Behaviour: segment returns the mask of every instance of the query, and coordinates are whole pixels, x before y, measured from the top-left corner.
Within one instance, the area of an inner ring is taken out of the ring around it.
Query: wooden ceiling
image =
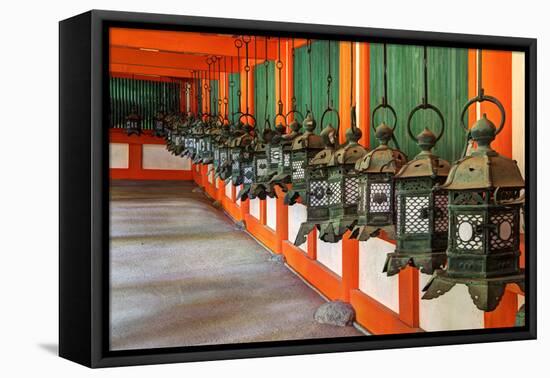
[[[207,59],[213,57],[221,63],[220,72],[230,72],[233,64],[233,72],[238,71],[238,53],[234,41],[241,36],[188,32],[166,31],[120,28],[111,28],[110,33],[110,73],[181,78],[191,78],[194,71],[208,71]],[[265,60],[265,37],[251,38],[248,45],[249,65],[255,64],[254,55],[256,55],[258,62]],[[278,49],[278,38],[268,38],[267,56],[269,60],[277,59]],[[245,49],[244,44],[240,50],[241,66],[244,65]],[[212,71],[218,72],[218,61],[209,66]],[[255,54],[255,43],[257,46]]]

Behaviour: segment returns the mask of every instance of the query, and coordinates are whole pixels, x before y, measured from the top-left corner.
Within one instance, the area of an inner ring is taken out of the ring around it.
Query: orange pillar
[[[399,319],[410,327],[419,327],[419,271],[415,268],[409,266],[402,270],[401,270],[398,277],[399,281]]]
[[[363,134],[359,142],[365,147],[370,147],[370,132],[371,128],[370,121],[370,47],[368,43],[359,43],[359,66],[356,70],[356,78],[359,82],[359,98],[357,99],[358,107],[360,107],[360,111],[357,118],[358,124]]]

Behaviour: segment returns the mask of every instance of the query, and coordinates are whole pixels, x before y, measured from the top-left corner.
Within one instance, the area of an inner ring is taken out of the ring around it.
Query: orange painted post
[[[482,63],[483,68],[482,75],[483,85],[486,94],[498,98],[505,110],[506,114],[506,121],[503,130],[497,136],[491,146],[499,153],[510,158],[512,157],[512,52],[506,51],[493,51],[483,50]],[[486,113],[488,118],[492,120],[498,128],[501,117],[499,110],[496,106],[487,102],[481,103],[481,114]]]
[[[484,320],[485,328],[492,328],[513,327],[515,323],[515,318],[518,307],[518,294],[508,290],[510,285],[508,285],[498,306],[493,312],[484,312]]]
[[[360,108],[360,111],[358,115],[358,125],[362,132],[363,133],[359,143],[368,148],[370,145],[370,132],[371,128],[370,121],[370,47],[368,43],[359,43],[359,67],[357,70],[356,80],[359,80],[359,98],[356,99],[358,108]]]
[[[399,319],[404,323],[410,327],[419,327],[419,272],[417,269],[410,267],[401,270],[398,277],[399,281]]]
[[[276,220],[276,229],[277,247],[275,251],[277,253],[282,253],[282,245],[283,241],[288,240],[288,206],[284,204],[284,193],[278,186],[276,189],[277,198],[276,201],[276,211],[277,215]]]
[[[345,142],[345,131],[350,127],[351,123],[350,93],[351,89],[350,71],[352,64],[350,54],[351,45],[350,42],[340,42],[339,57],[339,80],[340,84],[339,93],[339,102],[340,126],[340,132],[339,139],[341,143]]]
[[[128,167],[130,172],[135,175],[139,175],[142,169],[142,145],[138,144],[130,143],[129,146],[129,158]]]
[[[350,232],[348,230],[342,240],[342,300],[349,302],[351,290],[357,289],[359,285],[359,242],[355,239],[349,239]]]
[[[314,229],[308,234],[307,241],[307,255],[310,259],[315,260],[317,259],[317,231],[318,230]]]
[[[266,225],[267,219],[267,204],[266,200],[260,200],[260,218],[259,220],[262,225]]]

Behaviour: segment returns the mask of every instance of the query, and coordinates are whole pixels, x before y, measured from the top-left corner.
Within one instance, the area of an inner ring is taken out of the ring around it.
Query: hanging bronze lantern
[[[358,221],[351,234],[350,238],[356,238],[362,241],[368,240],[371,236],[375,236],[383,229],[392,239],[395,235],[394,228],[394,184],[393,177],[407,161],[405,154],[400,151],[393,133],[397,123],[397,115],[393,108],[387,101],[387,83],[386,74],[387,70],[386,47],[384,43],[384,95],[380,104],[373,109],[371,120],[379,145],[367,154],[356,163],[356,169],[359,173],[359,188]],[[383,122],[378,127],[374,126],[376,112],[381,109],[386,109],[390,111],[395,119],[392,128]],[[392,139],[397,148],[390,148],[389,143]]]
[[[245,180],[245,175],[250,179],[250,168],[252,164],[252,159],[251,146],[253,142],[253,138],[251,134],[252,127],[250,125],[241,123],[241,119],[244,117],[248,119],[247,115],[243,114],[239,120],[238,127],[235,131],[233,137],[230,141],[231,178],[233,186],[239,186],[243,184]],[[248,185],[252,183],[246,180]]]
[[[153,136],[157,137],[161,137],[161,138],[166,136],[166,118],[167,116],[164,111],[164,108],[161,106],[157,113],[154,115],[153,120]]]
[[[130,114],[126,117],[125,122],[126,120],[126,132],[128,136],[135,134],[136,135],[140,136],[142,133],[142,117],[137,113],[137,109],[136,107],[132,107]]]
[[[432,274],[435,269],[441,268],[445,265],[446,257],[445,251],[447,247],[448,221],[447,207],[448,203],[448,193],[438,187],[446,180],[450,167],[449,163],[432,153],[432,149],[443,135],[445,126],[444,117],[439,109],[428,102],[427,53],[428,48],[424,47],[424,95],[422,103],[413,109],[408,117],[407,128],[409,136],[416,141],[421,151],[414,159],[403,165],[399,172],[394,176],[395,184],[395,201],[396,247],[395,252],[388,254],[383,271],[389,276],[396,274],[402,269],[409,265],[420,269],[421,273]],[[432,110],[438,117],[441,123],[438,137],[427,127],[415,137],[411,128],[412,117],[420,110]]]
[[[328,177],[328,166],[334,156],[337,137],[337,131],[330,123],[321,133],[321,138],[325,148],[319,152],[310,160],[305,169],[305,189],[303,193],[307,209],[307,220],[300,225],[294,244],[298,246],[306,242],[307,236],[315,227],[319,228],[319,224],[329,221],[329,211],[330,197],[333,193],[329,190]]]
[[[306,169],[316,155],[324,149],[325,145],[322,137],[314,133],[316,126],[316,122],[311,112],[308,112],[304,121],[305,132],[301,135],[295,138],[292,143],[290,153],[290,168],[291,172],[290,179],[292,187],[285,195],[284,199],[284,203],[288,205],[293,205],[301,198],[306,205],[306,192],[307,188],[306,179]]]
[[[292,161],[291,157],[292,153],[292,148],[294,141],[302,135],[300,131],[301,127],[301,123],[294,119],[289,124],[290,133],[279,135],[275,135],[273,142],[277,142],[277,150],[269,155],[274,155],[271,160],[272,164],[270,168],[273,176],[269,182],[270,193],[275,194],[275,187],[279,186],[284,193],[288,192],[287,184],[291,183],[292,173]],[[292,114],[299,115],[303,118],[300,112],[293,109],[285,115],[285,124],[287,118]]]
[[[505,123],[505,110],[498,99],[485,95],[481,83],[481,51],[478,51],[478,95],[467,102],[462,112],[461,120],[470,140],[476,144],[465,157],[454,163],[445,182],[439,189],[449,191],[449,223],[447,257],[447,266],[445,270],[436,270],[433,277],[424,288],[423,299],[431,299],[439,297],[453,288],[455,284],[465,284],[476,307],[483,311],[492,311],[498,306],[507,284],[516,282],[523,291],[524,281],[524,272],[519,266],[520,249],[520,212],[523,202],[520,192],[524,187],[524,182],[516,161],[500,155],[492,149],[491,143],[502,130]],[[501,120],[498,127],[484,115],[469,130],[463,118],[471,104],[486,101],[495,104],[501,112]]]

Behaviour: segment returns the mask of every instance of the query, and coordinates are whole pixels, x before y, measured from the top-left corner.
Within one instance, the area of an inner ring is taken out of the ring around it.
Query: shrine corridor
[[[193,182],[113,181],[111,188],[111,245],[110,249],[111,309],[111,350],[267,341],[363,335],[353,327],[342,327],[320,324],[313,319],[315,311],[325,300],[281,263],[270,260],[271,254],[247,233],[237,229],[232,221],[224,212],[213,207],[212,202],[203,193],[192,191],[196,187]]]

